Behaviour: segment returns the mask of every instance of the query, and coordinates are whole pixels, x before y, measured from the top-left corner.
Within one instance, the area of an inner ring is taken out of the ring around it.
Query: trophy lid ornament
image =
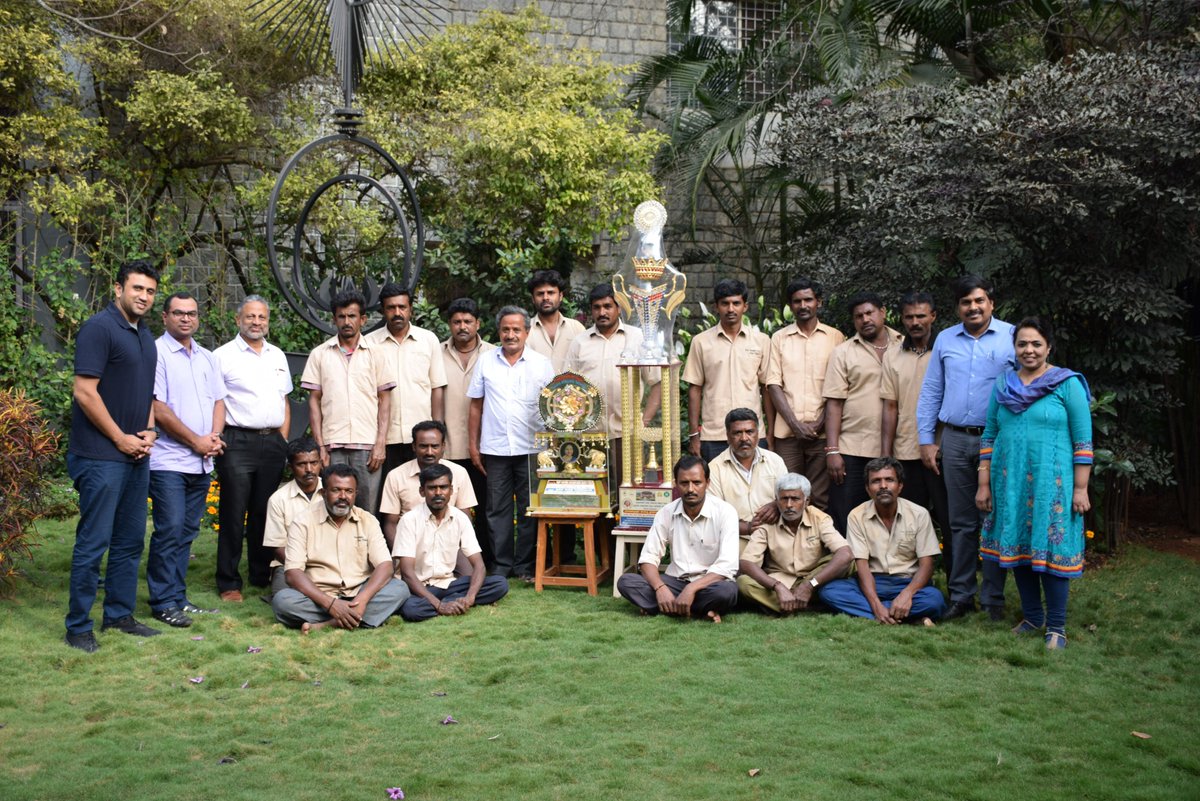
[[[621,362],[627,364],[660,365],[670,364],[673,356],[673,330],[674,318],[686,295],[686,277],[671,265],[664,252],[662,236],[668,217],[665,207],[656,200],[642,202],[635,210],[626,261],[612,279],[615,298],[625,322],[642,330],[643,338],[641,346],[621,353]]]

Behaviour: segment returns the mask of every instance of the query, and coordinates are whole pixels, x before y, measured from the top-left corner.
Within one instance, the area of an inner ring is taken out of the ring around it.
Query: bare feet
[[[310,632],[326,626],[333,622],[331,621],[333,620],[314,623],[306,622],[302,624],[300,631],[302,635],[306,635]]]
[[[708,619],[712,622],[718,624],[722,622],[721,616],[714,611],[710,610],[707,614]]]
[[[923,617],[920,621],[920,625],[927,627],[935,627],[935,622],[929,617]]]

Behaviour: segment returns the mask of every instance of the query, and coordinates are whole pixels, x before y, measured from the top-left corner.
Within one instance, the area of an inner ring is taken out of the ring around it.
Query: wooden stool
[[[530,515],[538,519],[537,548],[535,571],[535,590],[540,593],[544,586],[563,586],[586,587],[590,596],[598,596],[598,585],[611,574],[608,544],[609,538],[606,526],[595,526],[599,512],[589,514],[571,513],[553,513],[543,511]],[[580,527],[583,533],[584,561],[583,565],[562,565],[560,547],[563,526]],[[546,566],[546,560],[549,530],[552,526],[556,528],[553,538],[551,565]],[[597,551],[599,547],[600,565],[597,568]]]
[[[617,528],[612,532],[616,539],[615,560],[613,575],[613,597],[621,597],[617,588],[617,581],[624,573],[637,570],[637,560],[641,546],[645,541],[648,531],[641,529],[623,529]],[[633,550],[629,550],[631,546],[635,546]]]

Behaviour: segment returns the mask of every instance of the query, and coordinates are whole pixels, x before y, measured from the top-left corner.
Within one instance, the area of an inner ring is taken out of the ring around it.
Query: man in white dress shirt
[[[532,582],[535,557],[536,521],[525,514],[529,501],[529,459],[537,450],[533,437],[541,426],[538,410],[538,399],[542,389],[554,378],[554,370],[548,358],[526,347],[530,326],[529,315],[517,306],[506,306],[496,315],[501,348],[480,356],[466,394],[472,399],[468,419],[470,459],[487,478],[486,512],[493,544],[493,575],[515,576]],[[516,542],[514,547],[513,526],[514,510],[518,517]]]
[[[239,335],[215,351],[225,388],[224,426],[220,431],[226,449],[215,461],[220,488],[218,545],[216,583],[222,601],[242,602],[242,578],[239,571],[244,539],[246,543],[249,581],[253,586],[268,587],[271,576],[272,549],[262,546],[268,500],[279,485],[285,467],[290,414],[287,399],[293,385],[284,352],[265,340],[269,330],[270,310],[266,299],[252,294],[243,301],[236,314]]]
[[[739,542],[737,513],[731,505],[707,493],[709,466],[699,456],[685,455],[674,466],[674,477],[681,496],[658,511],[639,557],[640,574],[626,573],[619,578],[617,586],[620,594],[640,609],[643,615],[665,614],[683,617],[706,618],[718,624],[722,615],[736,605],[738,593],[735,581],[738,570]],[[658,566],[669,547],[672,562],[663,573]]]

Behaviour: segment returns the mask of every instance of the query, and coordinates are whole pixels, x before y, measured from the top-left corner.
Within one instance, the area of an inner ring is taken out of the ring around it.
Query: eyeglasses
[[[191,319],[198,318],[198,311],[194,310],[187,311],[181,310],[173,310],[169,313],[177,319]]]

